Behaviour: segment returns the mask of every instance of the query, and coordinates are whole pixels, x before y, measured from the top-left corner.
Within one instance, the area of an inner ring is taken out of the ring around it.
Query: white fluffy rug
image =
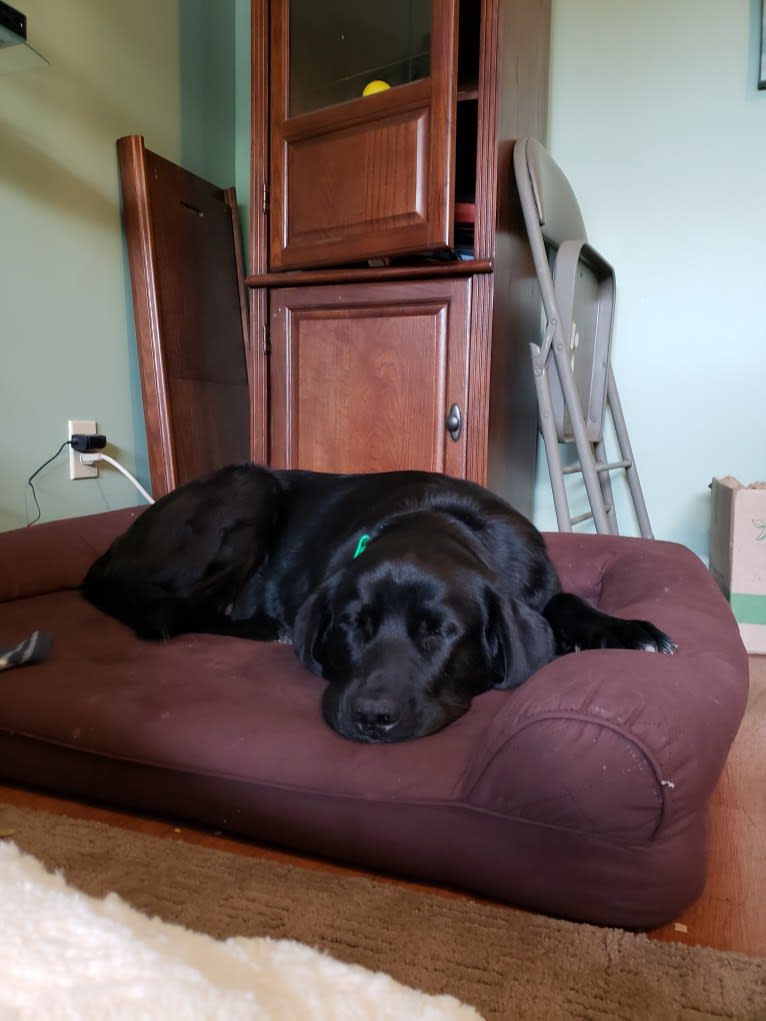
[[[386,975],[339,962],[299,943],[283,940],[237,938],[222,941],[141,915],[113,894],[100,901],[80,893],[9,842],[0,842],[0,1021],[156,1021],[344,1021],[478,1021],[478,1012],[448,996],[432,997],[399,984]]]

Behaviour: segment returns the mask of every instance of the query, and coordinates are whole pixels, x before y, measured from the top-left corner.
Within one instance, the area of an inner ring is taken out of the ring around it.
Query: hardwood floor
[[[747,711],[711,805],[710,863],[708,882],[701,898],[674,922],[649,934],[651,938],[706,946],[758,956],[766,956],[766,657],[750,657],[751,687]],[[255,857],[266,857],[300,866],[347,874],[365,875],[362,871],[304,857],[197,829],[14,788],[0,785],[0,802],[103,822],[160,837],[172,837],[207,847]],[[424,886],[391,878],[385,880],[425,890]],[[445,890],[434,891],[447,896],[458,896]]]
[[[652,933],[655,938],[675,940],[766,957],[766,656],[750,656],[750,692],[747,710],[711,804],[709,876],[703,896],[673,923]]]

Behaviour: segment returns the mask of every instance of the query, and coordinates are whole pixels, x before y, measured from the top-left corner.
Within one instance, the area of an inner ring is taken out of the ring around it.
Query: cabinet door
[[[465,474],[465,427],[453,440],[445,423],[454,404],[465,422],[467,391],[470,279],[447,279],[407,283],[357,284],[278,289],[271,293],[271,463],[277,467],[349,472],[413,469],[441,471],[458,477]]]
[[[457,21],[457,0],[387,0],[379,5],[352,0],[273,0],[271,35],[270,267],[278,269],[338,264],[450,245],[454,191]]]

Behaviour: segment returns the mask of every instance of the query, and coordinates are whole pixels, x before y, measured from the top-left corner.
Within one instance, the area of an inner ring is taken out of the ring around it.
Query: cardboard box
[[[744,486],[731,476],[711,481],[712,509],[709,564],[711,573],[727,598],[737,620],[745,647],[751,653],[766,653],[766,483],[760,482]]]

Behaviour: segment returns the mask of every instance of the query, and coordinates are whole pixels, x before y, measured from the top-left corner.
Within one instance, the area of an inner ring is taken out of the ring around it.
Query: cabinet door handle
[[[452,440],[456,442],[459,440],[462,427],[462,417],[460,408],[458,404],[454,403],[450,408],[445,422],[445,426]]]

